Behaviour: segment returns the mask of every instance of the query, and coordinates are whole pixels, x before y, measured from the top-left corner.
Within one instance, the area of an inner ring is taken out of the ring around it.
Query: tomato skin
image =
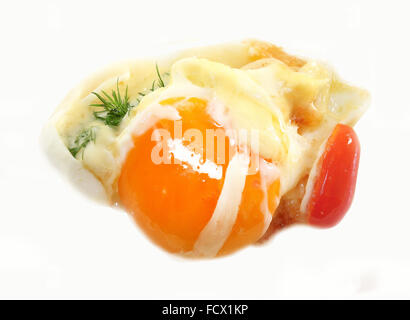
[[[318,173],[307,208],[308,218],[309,224],[319,227],[326,228],[332,227],[339,223],[348,210],[352,202],[355,190],[358,169],[360,156],[360,145],[357,135],[351,127],[343,124],[338,124],[333,131],[326,144],[325,149],[318,164],[319,168]]]

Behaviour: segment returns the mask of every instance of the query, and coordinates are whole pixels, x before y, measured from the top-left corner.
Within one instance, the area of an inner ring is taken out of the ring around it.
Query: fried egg
[[[213,257],[229,254],[258,241],[269,233],[272,226],[284,225],[279,221],[305,222],[309,199],[314,196],[315,184],[328,141],[338,125],[353,126],[367,108],[369,95],[366,91],[346,84],[327,66],[316,61],[291,56],[272,44],[253,40],[239,43],[192,49],[162,59],[130,61],[113,66],[85,80],[67,96],[46,125],[42,134],[44,147],[52,162],[83,192],[95,200],[111,205],[117,204],[129,213],[150,239],[169,252],[191,257]]]

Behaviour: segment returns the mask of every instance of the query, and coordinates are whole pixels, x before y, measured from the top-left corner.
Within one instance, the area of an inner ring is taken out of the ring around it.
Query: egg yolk
[[[224,138],[225,158],[222,164],[209,155],[204,142],[203,148],[192,148],[189,139],[177,138],[174,121],[162,119],[143,134],[133,137],[134,146],[128,153],[122,168],[118,183],[118,190],[121,203],[150,238],[157,244],[172,253],[188,253],[192,251],[200,233],[212,217],[224,184],[225,175],[228,165],[231,145],[228,136]],[[240,205],[235,223],[229,236],[219,251],[218,255],[228,254],[259,239],[265,230],[266,218],[263,209],[267,206],[271,215],[276,210],[279,194],[279,179],[264,187],[259,170],[254,174],[247,175]],[[207,101],[196,98],[172,98],[160,103],[165,106],[172,106],[178,109],[184,131],[191,129],[199,130],[204,138],[208,129],[222,129],[221,124],[217,123],[207,112]],[[170,134],[166,145],[179,145],[193,159],[180,159],[171,149],[169,163],[153,163],[152,153],[158,142],[152,139],[157,129],[166,129]],[[200,158],[198,164],[190,160]],[[214,146],[216,155],[217,140]]]

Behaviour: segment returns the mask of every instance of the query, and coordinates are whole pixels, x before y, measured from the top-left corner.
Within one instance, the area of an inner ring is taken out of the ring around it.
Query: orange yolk
[[[219,198],[224,182],[226,170],[229,163],[230,147],[229,138],[225,136],[225,158],[222,164],[209,156],[204,141],[203,148],[191,148],[191,141],[181,138],[177,139],[173,121],[163,119],[158,121],[152,128],[141,135],[133,137],[134,145],[129,152],[123,165],[118,184],[120,200],[125,209],[132,214],[135,220],[149,237],[157,244],[170,252],[177,253],[188,253],[192,250],[199,235],[211,218]],[[219,255],[230,253],[259,239],[265,229],[265,216],[263,212],[264,205],[269,207],[269,212],[273,213],[277,206],[279,194],[279,179],[266,187],[262,185],[260,171],[255,174],[247,176],[236,221],[228,238],[219,252]],[[205,138],[207,129],[221,129],[221,125],[214,120],[207,112],[207,101],[195,98],[173,98],[162,102],[161,104],[176,107],[181,117],[183,130],[194,129],[199,130]],[[177,161],[176,156],[170,151],[170,163],[163,163],[155,164],[152,159],[152,153],[158,142],[152,139],[155,129],[166,129],[170,134],[169,142],[179,141],[191,153],[191,157],[201,157],[200,163],[196,166],[189,161]],[[205,162],[212,163],[212,167],[220,169],[220,174],[210,174],[205,167]],[[217,142],[215,137],[215,156],[217,153]]]

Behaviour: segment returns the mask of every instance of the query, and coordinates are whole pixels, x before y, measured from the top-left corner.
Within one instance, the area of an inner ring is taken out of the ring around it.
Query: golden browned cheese
[[[281,49],[281,48],[269,43],[253,40],[249,42],[250,46],[252,49],[250,52],[251,59],[254,61],[261,59],[268,58],[274,58],[281,61],[290,67],[298,69],[307,63],[303,60],[294,56],[290,55]]]

